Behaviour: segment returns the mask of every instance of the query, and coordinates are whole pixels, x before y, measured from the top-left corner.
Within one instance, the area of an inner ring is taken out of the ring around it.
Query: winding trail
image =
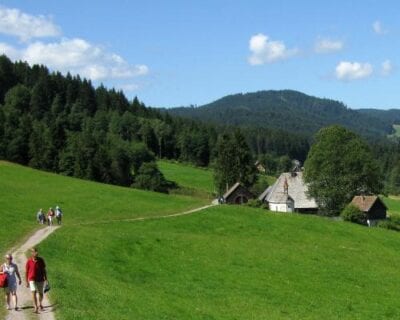
[[[59,228],[58,226],[53,226],[51,227],[46,227],[38,230],[21,246],[19,248],[12,252],[13,256],[13,262],[17,264],[22,278],[22,285],[18,287],[17,293],[18,297],[18,304],[20,309],[17,311],[13,310],[6,316],[6,320],[20,320],[31,319],[33,316],[43,320],[55,320],[53,307],[49,302],[47,294],[45,294],[43,302],[44,310],[37,317],[33,313],[33,304],[30,290],[25,287],[25,264],[27,259],[25,254],[30,248],[34,247],[48,237],[48,236]]]
[[[37,315],[33,314],[33,304],[30,291],[25,286],[24,276],[25,277],[24,269],[27,258],[26,258],[25,253],[31,248],[36,246],[59,228],[59,226],[54,226],[50,227],[46,227],[38,230],[23,244],[18,248],[11,251],[13,255],[13,260],[18,266],[23,281],[21,286],[19,286],[17,291],[18,299],[19,311],[10,310],[5,320],[27,320],[32,319],[51,320],[55,320],[54,309],[55,311],[55,306],[50,303],[47,293],[45,294],[43,302],[44,310]],[[187,215],[204,210],[211,207],[215,206],[215,204],[211,204],[205,206],[178,213],[166,215],[145,217],[97,221],[83,223],[71,224],[68,226],[74,226],[81,225],[79,226],[102,224],[106,224],[120,222],[129,222],[161,219],[177,217]]]

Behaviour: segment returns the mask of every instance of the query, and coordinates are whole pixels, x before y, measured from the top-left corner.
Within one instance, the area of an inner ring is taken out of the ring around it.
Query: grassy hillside
[[[189,216],[168,219],[104,225],[65,227],[52,236],[40,248],[47,259],[53,286],[53,297],[58,305],[57,314],[59,319],[294,319],[396,319],[400,317],[398,284],[400,280],[399,266],[400,234],[381,229],[369,229],[361,226],[310,216],[275,214],[245,207],[222,206]]]
[[[4,253],[19,240],[37,228],[36,220],[36,212],[42,207],[46,213],[50,206],[61,205],[65,215],[65,225],[71,225],[80,222],[115,219],[143,216],[158,215],[164,213],[174,213],[206,203],[206,201],[185,196],[174,196],[96,183],[43,172],[5,162],[0,162],[0,212],[1,222],[0,253]]]
[[[157,162],[159,168],[164,175],[167,180],[173,181],[178,184],[179,188],[183,189],[182,192],[193,193],[198,196],[207,197],[211,198],[211,196],[214,192],[213,172],[209,169],[196,167],[180,163],[162,160]]]

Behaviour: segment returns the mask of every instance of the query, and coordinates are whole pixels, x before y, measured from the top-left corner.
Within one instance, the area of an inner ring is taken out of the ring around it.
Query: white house
[[[264,191],[258,199],[269,204],[269,210],[280,212],[314,212],[318,210],[318,206],[315,200],[308,196],[308,188],[303,179],[303,172],[298,171],[282,173],[275,183]]]

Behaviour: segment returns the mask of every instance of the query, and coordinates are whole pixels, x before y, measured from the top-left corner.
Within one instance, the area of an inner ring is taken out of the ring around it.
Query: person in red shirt
[[[36,248],[31,248],[31,257],[27,260],[26,267],[26,286],[30,288],[34,304],[34,312],[38,314],[39,308],[42,310],[44,309],[42,304],[44,284],[47,280],[46,266],[44,260],[38,256],[38,252]]]

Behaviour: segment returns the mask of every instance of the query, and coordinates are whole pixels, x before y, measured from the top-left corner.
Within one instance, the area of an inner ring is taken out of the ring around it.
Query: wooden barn
[[[243,204],[248,202],[248,200],[253,199],[254,195],[242,185],[238,182],[237,182],[223,195],[223,199],[224,203],[231,204]]]
[[[368,225],[375,225],[378,220],[386,219],[387,215],[387,208],[381,199],[377,196],[373,195],[374,196],[355,196],[351,202],[351,204],[355,206],[359,209],[366,214],[366,217]]]

